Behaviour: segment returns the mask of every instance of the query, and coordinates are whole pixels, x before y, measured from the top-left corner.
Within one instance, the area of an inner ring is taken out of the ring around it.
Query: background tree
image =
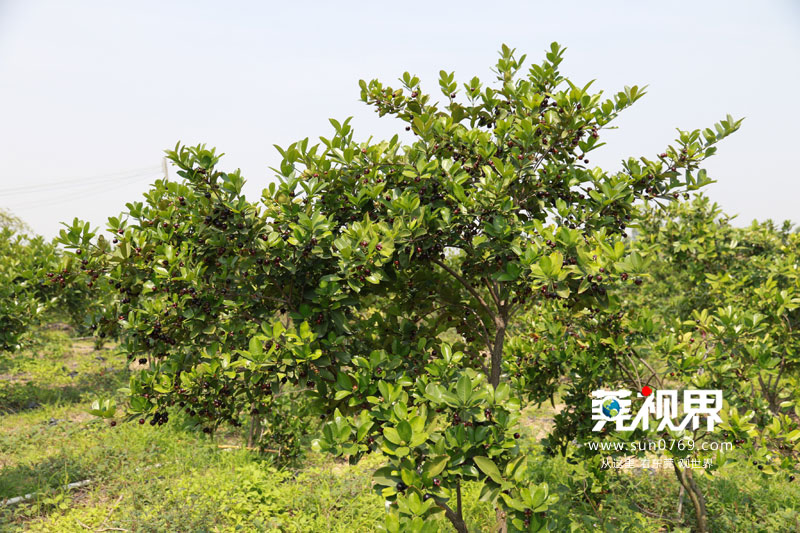
[[[38,270],[35,261],[43,243],[40,239],[31,241],[24,235],[18,234],[12,228],[4,227],[0,229],[0,257],[4,258],[0,264],[0,351],[7,351],[17,349],[24,334],[42,310],[34,295],[36,281],[34,272]]]
[[[10,211],[6,209],[0,208],[0,228],[7,228],[23,234],[29,234],[33,233],[30,228],[25,222]]]
[[[27,335],[45,316],[61,320],[65,319],[81,331],[88,303],[101,300],[100,295],[89,296],[86,291],[67,284],[63,278],[67,260],[57,247],[40,236],[34,235],[25,222],[7,211],[0,210],[0,298],[0,351],[14,351],[31,338]]]
[[[639,288],[622,290],[620,305],[572,321],[558,313],[515,338],[514,345],[522,344],[521,354],[532,351],[544,354],[534,362],[555,372],[541,386],[537,402],[558,391],[566,406],[556,417],[556,425],[548,440],[551,449],[576,454],[589,469],[583,480],[600,503],[607,477],[596,462],[596,454],[589,446],[571,450],[573,439],[585,441],[593,437],[585,407],[584,391],[600,388],[639,390],[646,385],[654,389],[722,389],[726,402],[722,414],[723,422],[714,433],[703,430],[663,433],[648,430],[612,436],[630,444],[666,439],[684,443],[666,453],[676,461],[689,458],[712,460],[713,467],[694,471],[709,475],[729,463],[754,463],[764,475],[784,475],[794,481],[800,449],[796,398],[797,363],[795,359],[796,267],[796,236],[785,223],[780,229],[771,222],[755,223],[745,228],[735,228],[717,206],[701,195],[690,202],[647,207],[637,227],[637,238],[631,243],[632,257],[640,258],[647,281]],[[691,469],[674,464],[677,479],[693,506],[699,532],[713,527],[713,518],[707,509],[702,485],[695,481]],[[571,377],[566,385],[559,388],[558,382],[565,373]],[[562,331],[578,339],[561,343]],[[631,456],[628,446],[618,456]],[[516,372],[526,375],[523,364]]]

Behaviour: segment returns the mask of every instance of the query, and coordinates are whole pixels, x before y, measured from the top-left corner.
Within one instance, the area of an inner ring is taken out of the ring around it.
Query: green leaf
[[[547,498],[548,494],[548,489],[547,484],[543,483],[535,489],[531,497],[530,507],[535,510],[544,503]]]
[[[376,484],[386,486],[394,486],[400,478],[391,474],[395,468],[392,466],[386,466],[378,469],[374,472],[373,476],[373,480]]]
[[[384,428],[383,433],[385,438],[390,442],[394,444],[399,445],[403,443],[403,440],[399,433],[397,429],[389,427],[388,428]]]
[[[497,483],[503,483],[504,480],[498,468],[492,460],[487,457],[481,456],[477,456],[472,458],[480,470],[490,478]]]
[[[502,381],[494,391],[494,400],[495,404],[501,404],[505,402],[510,396],[511,391],[510,386],[506,383]]]
[[[446,456],[441,456],[428,458],[423,466],[423,474],[428,476],[432,478],[433,477],[438,475],[444,470],[448,463],[449,457],[445,455]]]
[[[410,443],[412,439],[413,433],[412,427],[407,421],[403,420],[397,426],[397,433],[404,443]]]
[[[249,351],[251,355],[257,357],[263,355],[263,346],[261,341],[258,338],[254,337],[249,340]]]
[[[456,385],[456,390],[458,398],[462,405],[467,405],[471,396],[471,390],[472,386],[470,378],[466,374],[462,374],[459,379]]]
[[[352,391],[352,381],[348,375],[342,371],[337,374],[337,386],[341,389],[349,391]]]
[[[342,399],[352,394],[350,390],[340,390],[335,393],[334,398],[337,401]]]

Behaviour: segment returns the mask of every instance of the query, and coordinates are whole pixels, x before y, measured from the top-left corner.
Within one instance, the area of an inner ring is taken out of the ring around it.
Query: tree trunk
[[[255,444],[259,439],[261,435],[261,429],[260,414],[252,414],[250,421],[250,425],[248,433],[247,446],[252,448]]]
[[[508,529],[506,513],[500,508],[498,506],[496,509],[496,516],[497,520],[496,524],[495,533],[507,533]]]
[[[446,518],[450,521],[453,526],[458,533],[469,533],[469,532],[463,518],[459,517],[450,507],[445,506],[445,514]]]
[[[502,361],[504,341],[507,324],[503,319],[497,317],[496,324],[496,330],[495,339],[491,351],[491,372],[489,382],[496,390],[500,382],[500,377],[502,369]]]
[[[697,526],[697,533],[708,533],[708,519],[704,496],[696,484],[691,473],[690,469],[681,470],[677,464],[673,463],[674,470],[679,481],[685,490],[693,504],[695,510]]]
[[[465,521],[463,520],[462,507],[462,501],[460,481],[457,481],[456,490],[457,505],[455,511],[445,503],[438,503],[439,506],[445,510],[445,515],[454,527],[457,533],[469,533]]]

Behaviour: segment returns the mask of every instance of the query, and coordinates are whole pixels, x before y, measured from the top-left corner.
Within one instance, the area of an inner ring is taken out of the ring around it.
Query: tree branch
[[[469,533],[469,532],[462,518],[450,507],[445,503],[437,500],[436,503],[440,508],[444,509],[446,518],[449,520],[458,533]],[[460,498],[460,491],[459,496]]]
[[[494,318],[495,314],[480,295],[461,275],[438,259],[433,259],[432,262],[442,268],[462,284],[467,290],[480,304],[490,317]]]
[[[495,304],[499,310],[501,308],[501,304],[498,293],[494,289],[493,284],[488,278],[483,278],[484,283],[486,286]]]

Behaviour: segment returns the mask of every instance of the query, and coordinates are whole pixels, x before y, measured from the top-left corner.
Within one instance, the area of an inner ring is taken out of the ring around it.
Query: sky
[[[726,116],[745,117],[741,130],[726,140],[706,166],[716,182],[706,192],[743,226],[754,219],[800,220],[797,135],[800,107],[793,100],[800,86],[800,2],[795,0],[642,2],[638,1],[495,2],[351,2],[139,1],[135,2],[0,0],[0,206],[22,217],[37,233],[55,237],[63,222],[78,217],[102,228],[107,218],[124,211],[126,202],[139,200],[151,181],[160,177],[163,152],[180,141],[187,144],[206,143],[225,153],[221,166],[224,170],[243,169],[248,197],[254,200],[273,178],[280,159],[274,145],[284,146],[303,138],[332,134],[328,119],[352,117],[357,139],[386,138],[403,131],[402,125],[389,117],[380,118],[359,99],[358,79],[378,79],[399,87],[397,79],[406,70],[421,77],[423,89],[438,95],[438,71],[454,71],[461,83],[477,75],[487,82],[503,42],[538,63],[553,40],[568,48],[561,72],[575,82],[596,81],[594,87],[612,93],[627,85],[648,85],[648,94],[616,121],[618,128],[604,136],[608,144],[592,154],[592,163],[613,172],[625,157],[659,154],[675,137],[675,129],[706,128]]]

